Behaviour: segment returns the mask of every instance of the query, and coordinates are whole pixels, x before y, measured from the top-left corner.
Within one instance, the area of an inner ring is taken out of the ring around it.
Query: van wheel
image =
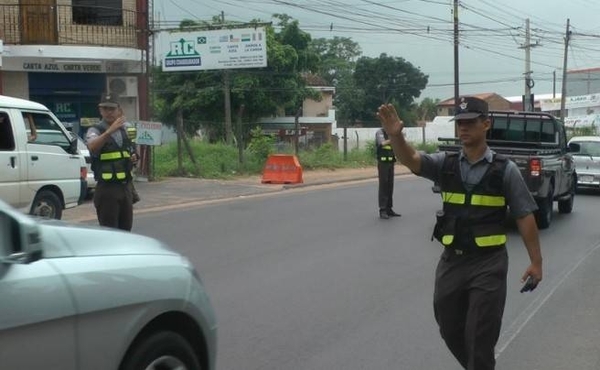
[[[33,202],[30,214],[36,216],[46,218],[51,218],[60,220],[62,216],[62,211],[63,209],[62,204],[58,196],[53,192],[46,190],[41,190],[36,196]]]
[[[202,367],[193,349],[187,340],[179,334],[169,331],[163,331],[154,333],[137,341],[131,349],[127,353],[120,370],[138,370],[142,369],[149,370],[202,370]]]
[[[536,211],[535,216],[538,228],[539,230],[546,229],[550,226],[552,220],[553,206],[553,186],[550,186],[549,193],[545,198],[537,199],[538,210]]]

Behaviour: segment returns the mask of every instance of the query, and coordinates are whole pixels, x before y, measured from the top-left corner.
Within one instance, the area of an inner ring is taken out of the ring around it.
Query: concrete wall
[[[404,131],[406,139],[413,144],[420,144],[424,142],[429,143],[437,143],[439,137],[455,137],[454,132],[454,123],[449,121],[451,117],[437,117],[433,122],[428,122],[425,127],[406,127]],[[376,132],[379,128],[347,128],[348,142],[348,149],[365,149],[368,142],[374,142]],[[332,132],[339,137],[339,149],[343,152],[343,128],[335,128]]]

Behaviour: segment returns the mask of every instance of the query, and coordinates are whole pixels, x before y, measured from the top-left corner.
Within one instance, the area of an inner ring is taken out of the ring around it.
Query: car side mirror
[[[35,220],[13,209],[7,204],[0,200],[0,264],[29,264],[42,258],[40,230]]]
[[[569,143],[568,147],[568,151],[572,153],[576,153],[580,152],[581,148],[580,144],[576,143]]]

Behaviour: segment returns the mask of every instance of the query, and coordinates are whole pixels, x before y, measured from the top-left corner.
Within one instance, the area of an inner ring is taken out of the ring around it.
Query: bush
[[[262,134],[260,130],[253,131],[254,135],[244,154],[244,163],[240,163],[238,149],[233,146],[229,146],[223,143],[212,144],[198,141],[191,141],[190,143],[197,166],[193,164],[186,150],[182,146],[182,169],[180,174],[178,166],[177,143],[172,143],[163,145],[155,148],[154,162],[155,178],[174,176],[195,177],[218,179],[227,179],[242,175],[256,175],[261,174],[268,156],[274,152],[274,137]],[[304,169],[321,169],[354,168],[372,166],[376,164],[375,158],[370,149],[363,150],[355,149],[348,152],[347,160],[345,162],[343,153],[334,148],[332,144],[325,144],[318,148],[310,150],[301,150],[298,155],[300,162]]]
[[[269,155],[274,153],[274,146],[275,140],[273,136],[264,134],[261,128],[257,126],[255,129],[251,130],[251,137],[250,142],[248,146],[248,151],[254,155],[256,159],[266,161]]]

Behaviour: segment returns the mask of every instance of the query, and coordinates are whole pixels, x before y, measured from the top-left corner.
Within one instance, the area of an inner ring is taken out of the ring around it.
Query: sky
[[[177,26],[182,19],[208,20],[224,11],[225,20],[245,22],[255,19],[270,22],[274,13],[284,13],[298,20],[301,28],[315,38],[349,37],[360,45],[364,57],[378,57],[381,53],[404,58],[429,76],[429,83],[419,98],[447,99],[454,96],[453,2],[449,0],[203,0],[153,0],[155,28],[162,29]],[[525,91],[526,19],[530,22],[531,46],[531,71],[534,84],[532,92],[537,95],[561,92],[567,18],[570,20],[571,32],[567,57],[567,70],[593,68],[600,67],[600,24],[594,14],[600,14],[600,0],[461,0],[458,13],[459,23],[459,91],[461,95],[494,92],[506,97],[523,95]],[[158,41],[157,54],[163,50]]]

